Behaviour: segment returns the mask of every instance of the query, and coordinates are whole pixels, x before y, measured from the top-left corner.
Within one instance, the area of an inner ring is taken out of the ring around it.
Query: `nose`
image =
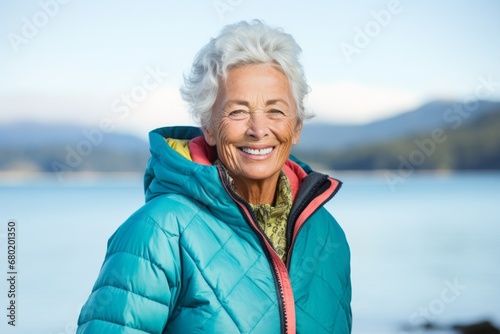
[[[256,111],[250,113],[250,116],[248,122],[248,127],[246,133],[249,136],[259,139],[266,137],[269,133],[269,128],[268,124],[269,120],[264,112],[254,112]]]

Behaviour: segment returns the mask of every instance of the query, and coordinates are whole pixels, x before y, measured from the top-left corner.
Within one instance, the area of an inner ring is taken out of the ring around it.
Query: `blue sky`
[[[317,114],[315,122],[363,123],[408,110],[434,99],[451,99],[462,101],[474,98],[479,86],[489,81],[487,90],[482,90],[482,98],[500,101],[500,0],[459,1],[445,0],[337,1],[232,0],[144,1],[25,0],[21,1],[3,1],[0,6],[0,123],[22,120],[79,123],[86,127],[95,126],[105,118],[111,118],[118,131],[130,131],[143,136],[152,128],[168,125],[193,124],[178,93],[183,74],[189,70],[195,53],[225,25],[238,21],[258,18],[293,35],[303,50],[302,59],[312,91],[305,105]],[[138,97],[127,104],[126,96]],[[150,83],[145,91],[143,81]]]

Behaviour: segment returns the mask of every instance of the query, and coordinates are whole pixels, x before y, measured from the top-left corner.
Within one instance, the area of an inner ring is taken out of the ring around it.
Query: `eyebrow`
[[[250,107],[250,103],[248,101],[242,100],[228,100],[225,105],[233,104],[242,105],[248,107]],[[273,105],[278,103],[280,102],[288,106],[288,104],[285,100],[281,99],[274,99],[266,101],[265,106]]]

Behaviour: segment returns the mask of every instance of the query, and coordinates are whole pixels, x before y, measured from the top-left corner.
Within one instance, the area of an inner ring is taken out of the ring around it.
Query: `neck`
[[[254,204],[266,204],[273,205],[275,199],[276,189],[279,177],[279,173],[278,173],[270,178],[265,180],[243,180],[236,178],[233,179],[235,191],[245,200],[249,203]]]

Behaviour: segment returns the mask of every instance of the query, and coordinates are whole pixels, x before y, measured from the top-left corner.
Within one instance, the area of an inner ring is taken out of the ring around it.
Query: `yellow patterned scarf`
[[[277,194],[274,207],[268,204],[258,204],[256,205],[249,203],[252,208],[257,219],[258,223],[262,230],[270,240],[273,247],[284,263],[286,260],[286,233],[287,221],[292,205],[292,194],[290,184],[285,174],[281,172],[278,182]]]
[[[252,209],[255,216],[256,216],[258,225],[271,242],[271,244],[284,263],[286,260],[286,233],[287,221],[292,205],[292,192],[289,180],[282,170],[279,177],[275,203],[274,206],[267,204],[254,204],[248,203]],[[226,168],[217,160],[214,164],[222,165],[230,184],[234,190],[233,180]]]

